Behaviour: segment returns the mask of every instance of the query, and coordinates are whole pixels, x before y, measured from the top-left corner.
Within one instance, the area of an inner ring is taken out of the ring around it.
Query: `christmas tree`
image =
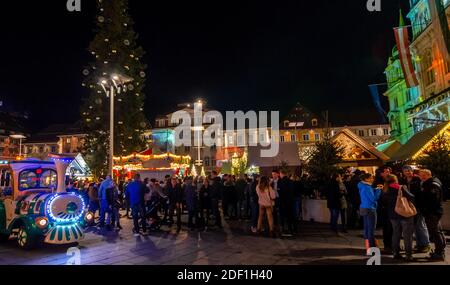
[[[109,99],[99,82],[105,78],[111,78],[115,73],[131,78],[132,82],[126,84],[115,97],[114,124],[114,156],[121,156],[142,150],[145,144],[141,135],[148,126],[148,122],[143,113],[144,101],[145,97],[142,91],[145,85],[146,66],[142,61],[145,52],[136,42],[138,36],[133,29],[133,22],[128,12],[128,0],[97,0],[98,14],[96,20],[96,34],[88,49],[94,60],[83,71],[85,78],[83,85],[88,89],[90,94],[82,106],[81,111],[84,128],[87,135],[84,149],[87,160],[95,176],[100,176],[106,174],[108,166],[107,161],[109,145]]]

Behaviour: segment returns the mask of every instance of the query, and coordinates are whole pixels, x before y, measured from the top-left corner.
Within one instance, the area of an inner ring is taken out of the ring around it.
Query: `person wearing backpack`
[[[393,259],[402,260],[403,258],[400,252],[400,242],[402,235],[404,241],[406,257],[404,259],[406,262],[410,262],[414,261],[412,254],[413,252],[413,236],[415,228],[414,225],[414,213],[405,214],[399,213],[398,208],[401,201],[398,196],[405,197],[411,204],[414,199],[414,195],[408,191],[407,187],[399,185],[397,176],[393,175],[387,175],[385,190],[386,189],[385,197],[387,204],[388,216],[391,222],[393,230],[392,241]]]
[[[270,186],[269,179],[264,176],[260,178],[259,185],[255,188],[258,196],[259,210],[259,215],[257,227],[257,231],[260,232],[262,231],[262,225],[265,214],[267,216],[267,220],[269,227],[269,233],[271,237],[274,237],[273,216],[273,211],[274,201],[276,197],[274,190]]]

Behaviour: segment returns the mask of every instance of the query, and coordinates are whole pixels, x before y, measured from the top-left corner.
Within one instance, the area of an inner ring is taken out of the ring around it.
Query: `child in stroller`
[[[150,192],[151,197],[149,202],[146,208],[146,217],[150,230],[158,230],[161,228],[162,220],[159,215],[158,211],[161,207],[162,204],[166,202],[167,196],[163,193],[161,188],[159,184],[155,179],[151,179],[150,188]]]
[[[158,197],[152,197],[148,206],[147,207],[146,215],[147,223],[151,231],[152,230],[159,230],[161,226],[161,219],[158,214],[158,208],[160,207],[162,198]]]

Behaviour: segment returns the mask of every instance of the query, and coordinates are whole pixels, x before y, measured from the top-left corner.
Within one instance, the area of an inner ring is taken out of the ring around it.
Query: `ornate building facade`
[[[388,89],[385,94],[388,98],[390,103],[389,119],[393,130],[392,137],[404,144],[415,134],[444,122],[450,120],[450,63],[447,48],[439,42],[444,42],[442,29],[438,28],[442,21],[437,13],[433,13],[434,9],[431,5],[433,0],[410,0],[411,8],[407,16],[411,22],[412,38],[410,46],[414,65],[419,81],[419,87],[407,88],[398,57],[398,52],[395,47],[385,72],[387,79]],[[436,0],[442,2],[447,18],[447,22],[450,21],[450,0]]]

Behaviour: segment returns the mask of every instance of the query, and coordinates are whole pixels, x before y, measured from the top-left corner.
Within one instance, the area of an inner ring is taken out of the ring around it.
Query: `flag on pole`
[[[450,31],[444,5],[443,6],[442,0],[428,0],[430,11],[431,17],[433,21],[433,27],[437,32],[438,36],[436,39],[437,44],[439,49],[442,54],[443,59],[448,62],[450,62],[450,58],[449,54],[450,50]]]
[[[400,61],[407,87],[409,88],[414,87],[419,85],[419,82],[415,73],[414,67],[412,61],[411,53],[409,45],[409,39],[407,27],[399,27],[394,29],[395,37],[399,54]]]
[[[386,117],[386,112],[383,108],[381,104],[379,92],[378,88],[378,84],[372,84],[374,85],[369,85],[369,88],[376,108],[382,119],[382,122],[385,123],[387,122]]]

